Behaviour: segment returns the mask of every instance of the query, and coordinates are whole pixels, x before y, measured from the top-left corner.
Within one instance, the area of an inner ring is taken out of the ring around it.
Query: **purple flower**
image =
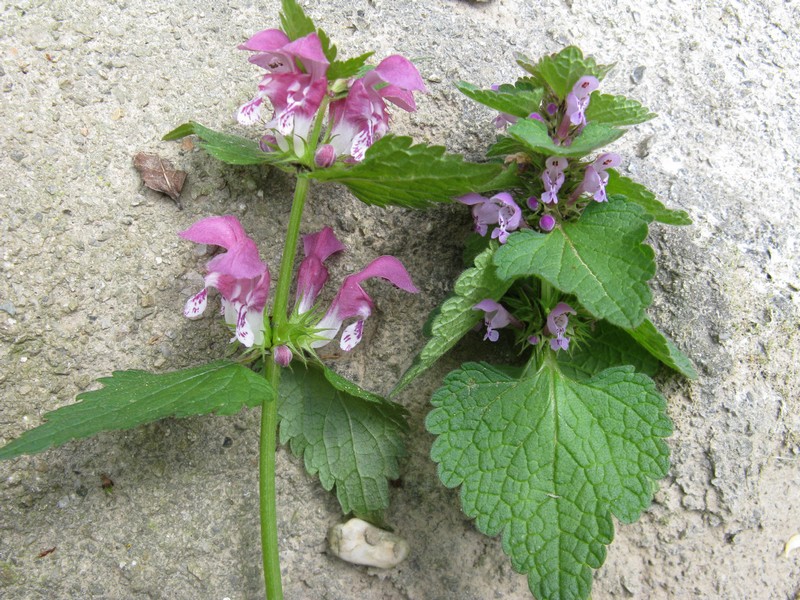
[[[490,198],[486,198],[476,193],[467,194],[458,198],[457,200],[472,207],[472,211],[476,232],[483,236],[487,233],[488,225],[499,224],[492,232],[491,238],[500,240],[501,245],[505,243],[510,232],[517,230],[522,222],[522,211],[508,192],[501,192]]]
[[[363,160],[366,150],[388,131],[389,115],[386,104],[388,101],[409,112],[416,111],[416,106],[412,92],[416,91],[427,92],[426,88],[415,66],[405,58],[399,55],[392,55],[383,60],[378,66],[353,83],[346,97],[331,103],[330,108],[331,136],[330,142],[336,150],[337,155],[345,155],[356,161]]]
[[[589,104],[591,93],[599,88],[599,82],[597,78],[592,76],[582,76],[575,84],[571,92],[567,94],[566,101],[566,109],[564,117],[559,127],[557,134],[559,138],[563,139],[567,138],[571,127],[581,127],[586,124],[585,111]]]
[[[533,211],[534,211],[538,210],[539,206],[539,202],[537,198],[535,196],[531,196],[527,199],[526,203],[529,209]]]
[[[333,231],[329,226],[317,233],[303,236],[303,244],[305,256],[298,270],[297,285],[297,295],[296,306],[298,314],[303,314],[312,308],[329,275],[327,268],[322,264],[333,254],[345,250],[344,246],[335,236]]]
[[[198,318],[206,308],[208,287],[215,287],[221,293],[223,314],[227,323],[235,326],[235,338],[248,347],[262,344],[264,340],[263,312],[269,292],[270,276],[267,265],[261,261],[255,242],[247,236],[236,217],[228,215],[220,217],[210,217],[197,222],[188,229],[177,234],[185,239],[202,244],[213,244],[224,248],[228,251],[215,257],[208,262],[204,288],[187,301],[183,314],[189,318]]]
[[[568,304],[561,302],[548,314],[546,321],[545,332],[556,337],[550,340],[551,348],[556,351],[561,349],[568,350],[570,340],[565,336],[568,324],[568,314],[576,315],[576,311],[569,306]]]
[[[545,204],[558,203],[558,198],[557,194],[564,182],[565,178],[564,171],[568,165],[568,160],[563,157],[550,157],[546,160],[545,169],[541,177],[545,190],[541,197],[541,202]]]
[[[620,156],[615,153],[604,153],[599,156],[591,165],[587,166],[584,172],[584,177],[581,183],[572,194],[571,199],[574,202],[578,197],[584,193],[589,193],[598,202],[603,202],[607,201],[607,197],[605,188],[609,179],[609,175],[606,169],[615,167],[619,165],[621,161]]]
[[[314,117],[327,91],[326,73],[329,63],[323,52],[321,42],[315,32],[291,42],[285,33],[276,29],[269,29],[256,34],[238,48],[255,52],[249,60],[267,71],[260,84],[255,98],[241,107],[237,113],[237,120],[244,125],[250,125],[258,121],[263,98],[269,98],[275,113],[266,127],[275,130],[276,144],[286,151],[289,147],[284,137],[292,136],[295,152],[300,154]]]
[[[289,347],[285,345],[279,345],[281,346],[274,347],[272,351],[273,355],[273,361],[280,366],[286,368],[291,362],[293,357],[293,353]]]
[[[326,345],[336,336],[344,321],[351,318],[358,319],[343,330],[339,346],[346,351],[352,350],[362,339],[364,322],[371,314],[375,304],[361,286],[362,282],[370,278],[379,277],[388,281],[403,290],[412,293],[418,292],[405,268],[397,258],[390,256],[382,256],[376,259],[361,271],[345,278],[326,315],[316,326],[320,339],[311,344],[311,348],[318,348]]]
[[[334,147],[330,144],[323,144],[316,150],[314,160],[316,166],[320,168],[327,168],[333,165],[336,159],[336,152]]]
[[[491,299],[485,299],[472,307],[473,310],[480,310],[484,311],[484,322],[487,329],[484,339],[495,342],[499,339],[499,332],[496,330],[510,325],[514,327],[522,327],[521,322],[514,317],[499,303]]]
[[[552,215],[548,214],[544,214],[539,221],[539,226],[543,231],[548,232],[552,231],[556,224],[556,220]]]

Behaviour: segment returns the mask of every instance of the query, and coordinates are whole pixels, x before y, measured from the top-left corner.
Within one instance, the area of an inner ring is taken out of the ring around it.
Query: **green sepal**
[[[582,75],[588,75],[594,76],[601,81],[615,65],[600,65],[590,56],[584,57],[582,51],[574,46],[568,46],[559,52],[542,58],[536,63],[519,53],[515,57],[518,65],[532,75],[532,80],[537,84],[546,84],[562,101],[571,90]]]
[[[302,459],[309,475],[318,476],[324,489],[329,491],[334,488],[343,513],[351,513],[376,524],[383,524],[383,513],[389,505],[389,481],[400,477],[398,460],[406,454],[404,441],[408,428],[405,408],[363,389],[321,365],[310,362],[306,365],[295,362],[281,376],[278,410],[281,444],[288,444],[293,454]]]
[[[625,134],[625,130],[601,123],[588,123],[569,146],[558,146],[552,141],[545,123],[532,119],[523,119],[507,129],[507,134],[525,146],[529,152],[544,154],[548,156],[562,156],[572,158],[581,158],[609,144]]]
[[[653,356],[670,368],[693,380],[698,378],[698,374],[691,360],[675,346],[673,342],[660,332],[649,319],[645,319],[640,325],[627,331],[633,339]]]
[[[517,117],[526,118],[530,114],[539,110],[544,94],[544,89],[535,87],[530,83],[523,80],[514,85],[508,84],[501,84],[497,90],[491,90],[481,89],[469,83],[462,81],[457,83],[456,87],[465,95],[475,101],[494,109]]]
[[[538,600],[584,600],[591,592],[592,570],[601,567],[614,534],[612,515],[624,523],[633,522],[650,505],[657,480],[665,476],[669,468],[669,450],[662,438],[670,435],[673,427],[665,411],[665,402],[649,378],[628,366],[608,369],[587,380],[577,381],[567,377],[547,358],[538,371],[528,371],[520,378],[484,363],[469,363],[449,374],[431,400],[435,408],[426,419],[427,429],[437,437],[430,452],[441,480],[446,487],[459,487],[462,510],[475,521],[477,528],[488,536],[499,536],[515,570],[527,574],[531,591]]]
[[[542,278],[561,291],[576,296],[580,304],[594,316],[626,329],[636,328],[645,319],[645,309],[653,299],[647,282],[655,274],[654,252],[650,246],[642,243],[646,238],[651,217],[642,209],[618,196],[613,196],[605,203],[590,202],[579,221],[561,223],[550,233],[544,234],[529,230],[519,231],[510,235],[506,243],[494,255],[497,277],[507,280],[525,276],[534,276]]]
[[[453,197],[481,189],[501,173],[503,167],[498,164],[480,164],[465,162],[461,155],[445,154],[445,147],[414,144],[410,137],[387,135],[376,142],[367,150],[364,160],[352,165],[339,164],[330,168],[313,170],[307,177],[322,181],[336,182],[347,186],[356,197],[368,204],[380,206],[396,205],[411,208],[423,208],[434,202],[450,202]]]
[[[188,122],[179,126],[165,135],[162,139],[166,141],[175,141],[190,135],[197,135],[200,140],[200,146],[212,156],[225,163],[237,165],[273,164],[280,161],[282,153],[268,153],[263,151],[256,142],[239,136],[217,132],[207,128],[195,122]]]
[[[658,116],[635,100],[629,99],[623,96],[603,94],[596,91],[591,94],[589,104],[585,112],[586,121],[602,123],[614,126],[629,126],[645,122]]]
[[[430,367],[449,350],[483,318],[483,312],[473,309],[474,305],[485,299],[500,300],[511,285],[511,281],[504,281],[496,276],[492,258],[498,247],[497,241],[492,241],[489,246],[475,258],[474,267],[463,272],[456,281],[453,294],[434,312],[428,326],[431,337],[392,391],[390,395],[397,393]]]
[[[75,439],[85,438],[104,431],[128,429],[168,417],[185,417],[212,413],[226,415],[237,413],[244,407],[260,406],[265,396],[275,396],[266,380],[240,364],[222,360],[203,365],[161,374],[156,374],[138,370],[116,371],[111,376],[97,380],[104,386],[100,389],[79,394],[76,403],[62,407],[44,415],[44,423],[29,431],[0,449],[0,459],[6,459],[25,454],[33,454]]]
[[[623,365],[633,366],[636,371],[652,377],[658,371],[660,364],[659,360],[633,340],[629,333],[604,321],[599,321],[594,323],[588,336],[577,343],[573,340],[568,351],[557,351],[557,359],[560,371],[566,376],[578,380],[593,377],[605,369]]]
[[[692,223],[687,211],[669,209],[656,199],[655,195],[644,186],[626,177],[622,176],[614,169],[606,169],[610,179],[606,185],[606,191],[607,195],[618,194],[626,197],[626,199],[639,205],[658,222],[673,225],[688,225]]]

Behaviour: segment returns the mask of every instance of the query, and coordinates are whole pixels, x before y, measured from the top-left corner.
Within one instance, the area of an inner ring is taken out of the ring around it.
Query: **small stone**
[[[631,72],[631,81],[635,84],[639,84],[643,79],[646,68],[645,66],[638,66]]]
[[[328,540],[330,552],[341,559],[351,563],[382,568],[391,568],[396,566],[405,559],[409,551],[409,545],[405,540],[395,534],[381,529],[358,518],[353,518],[345,523],[336,525],[330,528],[328,534]]]

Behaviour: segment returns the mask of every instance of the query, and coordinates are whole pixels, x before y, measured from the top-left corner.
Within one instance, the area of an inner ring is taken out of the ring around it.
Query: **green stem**
[[[279,555],[277,525],[275,471],[276,434],[277,430],[277,396],[279,388],[281,369],[274,361],[267,358],[265,362],[266,377],[275,393],[273,397],[265,397],[262,406],[259,465],[259,483],[261,536],[266,595],[267,600],[283,600]],[[288,319],[287,312],[289,294],[303,211],[309,187],[309,179],[298,175],[273,306],[272,347],[283,342],[277,339]]]
[[[273,397],[265,397],[262,407],[259,459],[259,492],[262,554],[266,596],[267,600],[283,600],[277,530],[276,489],[275,471],[276,457],[277,399]],[[275,391],[279,381],[280,369],[275,362],[268,358],[265,360],[266,376]]]
[[[289,291],[291,284],[294,264],[299,236],[300,224],[309,187],[309,179],[301,175],[298,175],[295,191],[280,269],[273,306],[273,331],[281,329],[288,319],[287,312]]]

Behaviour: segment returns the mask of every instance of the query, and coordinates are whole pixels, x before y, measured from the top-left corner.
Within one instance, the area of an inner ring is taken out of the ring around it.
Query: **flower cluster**
[[[473,310],[479,310],[484,312],[484,324],[487,330],[483,339],[495,342],[499,340],[499,329],[510,326],[525,333],[523,339],[529,344],[535,346],[542,340],[548,339],[552,351],[568,350],[570,339],[567,335],[569,326],[569,315],[577,315],[576,311],[565,302],[560,302],[548,312],[544,323],[531,323],[527,325],[517,318],[503,305],[491,299],[486,299],[473,306]]]
[[[330,274],[323,264],[331,255],[346,250],[329,227],[302,238],[305,256],[298,271],[295,307],[290,324],[291,331],[298,331],[284,339],[268,339],[269,320],[264,316],[270,287],[269,268],[259,257],[256,243],[247,236],[236,217],[230,216],[205,218],[178,234],[183,238],[197,243],[217,245],[227,250],[208,261],[204,288],[188,300],[183,313],[188,318],[200,318],[207,305],[208,287],[217,289],[221,297],[222,312],[226,322],[235,329],[235,334],[231,341],[238,341],[246,347],[272,348],[274,360],[283,366],[289,365],[294,351],[311,351],[326,345],[335,338],[345,321],[356,319],[343,332],[340,343],[342,350],[350,351],[360,342],[365,321],[374,310],[374,302],[360,285],[369,278],[381,278],[410,293],[418,292],[405,268],[396,257],[380,256],[359,272],[345,278],[327,312],[321,317],[315,310],[315,303]]]
[[[250,125],[259,121],[263,100],[268,99],[273,109],[273,116],[266,124],[267,132],[262,141],[262,149],[292,152],[300,159],[306,158],[307,147],[314,148],[319,140],[311,140],[312,126],[324,104],[328,104],[328,129],[314,158],[314,165],[321,167],[330,166],[338,156],[348,161],[362,161],[367,149],[388,131],[389,121],[387,101],[408,112],[417,110],[413,92],[425,92],[426,88],[417,70],[411,62],[399,55],[391,55],[361,77],[350,81],[328,81],[327,74],[330,64],[325,55],[321,41],[315,32],[293,41],[281,30],[269,29],[256,34],[239,47],[253,53],[249,60],[266,71],[260,83],[255,97],[238,109],[237,118],[242,125]]]
[[[520,229],[535,229],[544,233],[554,230],[559,222],[579,217],[587,201],[607,202],[606,188],[610,177],[608,169],[618,167],[622,160],[618,154],[602,153],[591,162],[559,156],[548,156],[540,163],[522,161],[520,172],[534,175],[526,179],[526,186],[522,191],[524,200],[515,200],[511,192],[503,191],[488,198],[474,193],[457,198],[461,203],[471,206],[476,232],[482,236],[487,235],[489,225],[498,225],[492,229],[491,237],[504,245],[510,233]],[[558,145],[568,146],[587,124],[586,111],[590,103],[591,95],[600,86],[597,77],[588,75],[580,78],[563,100],[551,95],[544,98],[540,109],[527,117],[544,123],[553,142]],[[516,123],[519,119],[512,115],[501,113],[493,120],[499,129]],[[498,90],[499,86],[493,85],[492,90]]]

